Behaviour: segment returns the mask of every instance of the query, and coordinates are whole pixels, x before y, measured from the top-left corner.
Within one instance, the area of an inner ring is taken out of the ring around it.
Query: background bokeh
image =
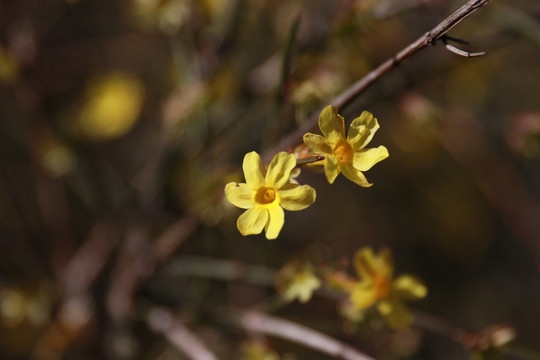
[[[391,156],[365,174],[375,186],[361,189],[341,176],[330,186],[321,172],[304,169],[298,180],[317,189],[317,203],[302,212],[286,212],[286,223],[277,241],[267,241],[263,235],[241,237],[235,226],[240,210],[224,201],[223,188],[230,181],[242,181],[241,164],[245,152],[263,152],[315,114],[335,96],[457,9],[465,1],[443,0],[344,0],[340,1],[262,0],[20,0],[0,2],[0,359],[184,359],[182,355],[148,317],[157,306],[175,315],[222,359],[241,359],[245,343],[256,342],[283,359],[327,359],[331,357],[282,340],[255,337],[225,320],[230,310],[261,307],[277,297],[271,273],[297,257],[307,258],[316,266],[333,262],[347,263],[356,249],[366,245],[392,248],[397,271],[415,274],[429,287],[429,297],[410,306],[421,315],[476,332],[501,322],[516,328],[517,338],[512,342],[514,358],[540,358],[540,249],[540,3],[535,0],[495,0],[450,31],[449,35],[470,41],[463,49],[489,52],[482,58],[463,58],[449,52],[439,43],[415,55],[340,111],[348,123],[363,110],[370,110],[382,125],[370,146],[386,145]],[[283,304],[271,313],[313,327],[380,359],[468,359],[464,346],[419,326],[403,331],[364,327],[358,332],[344,327],[334,300],[316,295],[308,304]]]

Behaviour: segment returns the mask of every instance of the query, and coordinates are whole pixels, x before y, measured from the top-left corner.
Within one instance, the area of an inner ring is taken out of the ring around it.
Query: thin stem
[[[234,281],[240,280],[249,283],[264,286],[273,286],[274,282],[275,270],[266,267],[246,264],[237,261],[214,259],[202,257],[185,256],[178,256],[171,260],[164,268],[163,273],[168,276],[191,276],[215,279],[215,280]]]
[[[190,359],[195,360],[216,360],[218,359],[202,341],[184,325],[177,320],[168,310],[161,308],[156,308],[151,311],[147,318],[147,324],[152,330],[163,335],[169,342]]]
[[[306,346],[337,358],[347,360],[375,360],[347,344],[346,344],[316,330],[307,327],[290,321],[255,311],[235,311],[231,313],[233,322],[239,325],[246,330],[252,332],[277,337]]]
[[[297,166],[302,166],[320,161],[325,159],[325,157],[321,155],[313,155],[315,156],[311,156],[303,158],[297,159]]]
[[[380,65],[358,81],[352,85],[341,94],[329,103],[341,109],[349,104],[364,91],[384,75],[421,50],[433,44],[460,22],[464,20],[474,12],[492,0],[469,0],[466,4],[449,16],[436,26],[400,51],[395,55]],[[297,144],[305,133],[310,131],[317,125],[318,117],[318,113],[308,120],[300,127],[286,136],[276,145],[268,150],[264,153],[263,160],[267,162],[276,153],[284,149],[290,148]]]

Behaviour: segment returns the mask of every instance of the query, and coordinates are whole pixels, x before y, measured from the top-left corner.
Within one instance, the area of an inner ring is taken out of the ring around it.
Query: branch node
[[[434,45],[436,41],[436,38],[433,36],[431,31],[429,31],[424,34],[425,39],[425,44],[428,45]]]

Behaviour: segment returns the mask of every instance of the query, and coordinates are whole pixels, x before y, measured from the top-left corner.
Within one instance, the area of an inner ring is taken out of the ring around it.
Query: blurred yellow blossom
[[[0,316],[3,326],[10,327],[18,326],[21,322],[26,321],[37,326],[42,324],[49,318],[49,308],[50,304],[49,299],[44,291],[34,292],[26,292],[15,289],[4,289],[0,291]]]
[[[260,341],[255,341],[244,344],[242,350],[242,354],[240,358],[242,360],[279,360],[280,358],[278,354],[274,351],[268,348],[268,346]]]
[[[135,17],[143,27],[149,30],[156,28],[167,35],[173,35],[179,32],[191,14],[191,1],[185,0],[133,0],[133,14]]]
[[[19,66],[18,64],[9,51],[8,51],[0,45],[0,83],[11,84],[17,80],[19,76]]]
[[[415,278],[409,275],[403,275],[395,279],[393,273],[393,263],[389,248],[382,249],[378,254],[374,254],[372,248],[366,247],[355,252],[354,265],[359,281],[353,280],[341,273],[332,274],[329,278],[330,283],[349,293],[349,307],[347,313],[352,315],[355,311],[361,313],[374,306],[391,328],[402,328],[408,326],[412,321],[412,316],[403,303],[404,300],[414,300],[424,298],[427,294],[427,288]],[[350,318],[363,319],[363,314],[356,314]]]
[[[290,180],[291,173],[296,165],[296,160],[293,154],[281,152],[274,157],[269,166],[267,172],[263,167],[261,157],[255,152],[250,152],[244,157],[243,168],[246,183],[228,183],[225,188],[225,193],[227,200],[236,206],[247,210],[238,218],[237,227],[242,235],[259,234],[264,228],[267,239],[276,239],[284,223],[284,210],[295,211],[305,209],[315,201],[316,194],[314,189],[307,185],[292,184]]]
[[[119,73],[112,73],[100,78],[96,79],[89,84],[87,88],[87,97],[85,102],[80,111],[76,120],[76,129],[81,136],[88,139],[97,140],[108,140],[117,138],[127,133],[133,127],[137,120],[141,109],[144,93],[143,83],[135,77],[127,74]]]
[[[306,303],[311,299],[313,292],[321,287],[321,282],[315,274],[311,265],[306,263],[302,263],[294,261],[287,264],[281,268],[276,277],[276,286],[285,301],[290,302],[294,301],[296,299],[302,303]]]
[[[40,147],[40,158],[42,166],[52,175],[59,177],[65,175],[75,168],[77,164],[77,160],[76,156],[70,147],[54,139],[50,138],[43,142]]]
[[[379,126],[377,120],[371,113],[364,111],[358,118],[354,119],[350,127],[347,138],[345,134],[344,119],[338,113],[336,108],[330,105],[321,112],[319,119],[319,126],[324,136],[308,133],[304,135],[304,141],[313,153],[325,155],[324,167],[326,176],[329,183],[333,183],[341,171],[346,177],[360,186],[367,187],[371,186],[362,172],[368,170],[375,164],[389,156],[387,149],[383,145],[376,148],[364,148],[372,139]]]

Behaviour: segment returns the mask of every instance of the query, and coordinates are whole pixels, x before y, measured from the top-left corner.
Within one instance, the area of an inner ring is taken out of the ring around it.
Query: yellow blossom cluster
[[[414,277],[409,275],[404,275],[394,278],[394,272],[391,252],[388,248],[384,248],[375,254],[371,248],[366,247],[358,250],[355,255],[353,263],[358,279],[354,279],[341,272],[330,273],[327,278],[330,284],[349,295],[343,306],[342,314],[353,322],[363,320],[365,311],[372,308],[376,309],[390,327],[395,328],[402,328],[411,324],[413,317],[403,302],[424,298],[427,294],[427,287]]]
[[[394,269],[391,252],[388,248],[383,248],[376,254],[369,246],[360,249],[355,253],[353,263],[357,277],[355,278],[340,270],[317,269],[308,262],[294,260],[284,265],[276,275],[276,288],[285,302],[297,300],[302,303],[309,301],[316,290],[318,290],[324,285],[331,289],[338,290],[338,295],[344,299],[340,308],[341,314],[352,323],[358,323],[365,319],[366,312],[372,309],[376,310],[388,326],[397,329],[407,327],[412,323],[413,317],[405,305],[405,301],[417,300],[427,296],[427,289],[424,284],[411,275],[401,275],[394,278]]]
[[[238,218],[237,227],[242,235],[259,234],[264,228],[267,239],[276,239],[284,224],[284,210],[296,211],[303,210],[315,202],[316,191],[308,185],[299,185],[295,179],[298,174],[296,170],[297,160],[293,154],[282,152],[276,155],[270,163],[268,169],[264,169],[260,156],[255,152],[250,152],[244,156],[243,169],[246,183],[228,183],[225,188],[225,196],[233,205],[247,210]],[[339,115],[336,108],[329,105],[320,113],[319,124],[323,136],[309,133],[304,135],[304,142],[313,154],[324,158],[323,164],[327,180],[332,184],[341,171],[350,180],[363,187],[371,186],[362,172],[368,170],[378,162],[388,157],[388,151],[383,145],[376,148],[365,148],[379,127],[377,120],[371,113],[364,111],[359,118],[354,119],[346,137],[343,117]]]

